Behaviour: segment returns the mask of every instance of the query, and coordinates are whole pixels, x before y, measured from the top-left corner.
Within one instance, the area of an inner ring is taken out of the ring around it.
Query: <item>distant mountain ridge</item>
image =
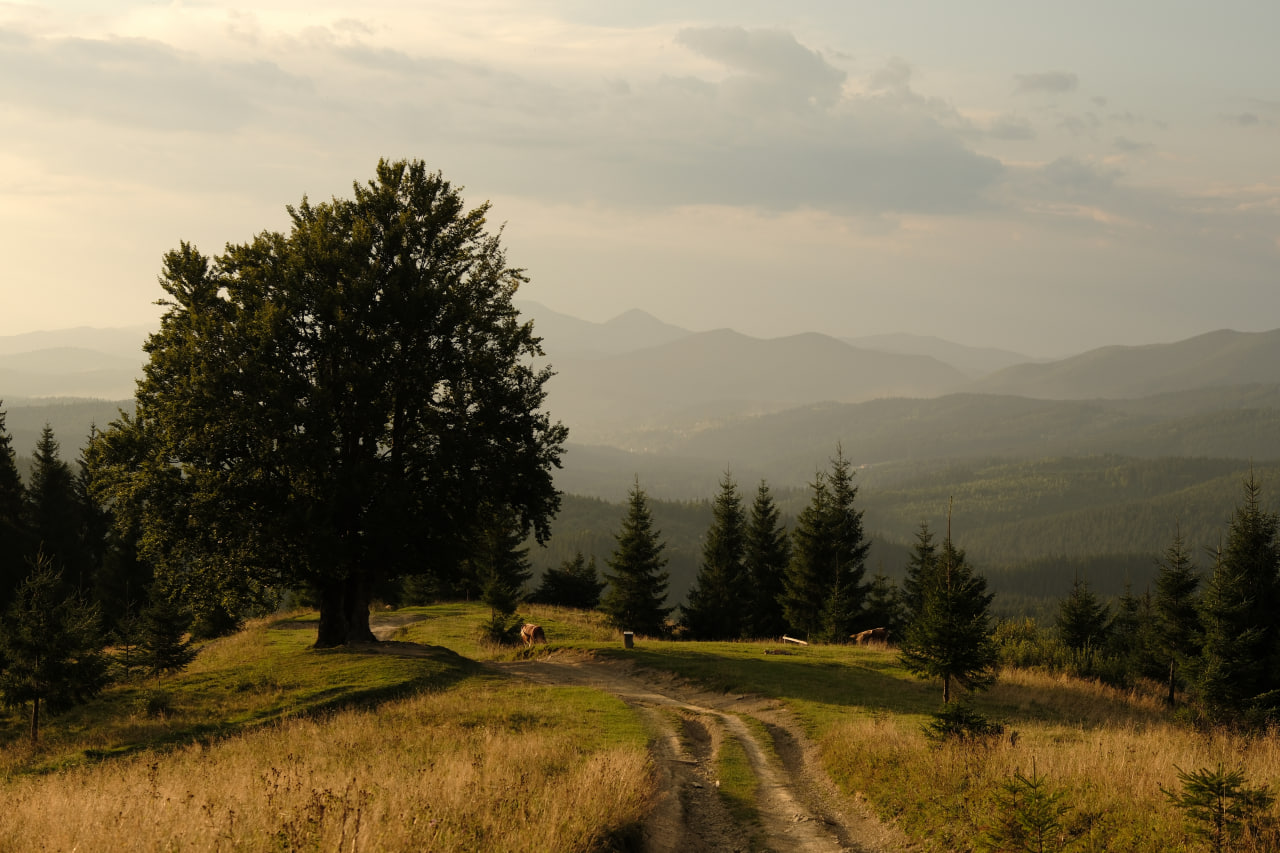
[[[608,357],[556,359],[552,362],[557,374],[548,385],[548,409],[588,439],[604,437],[597,428],[656,426],[677,417],[734,417],[779,410],[816,401],[850,402],[890,396],[934,396],[967,382],[963,373],[928,356],[894,354],[859,349],[829,336],[811,333],[771,339],[755,338],[727,329],[690,334],[668,343]]]
[[[627,311],[604,323],[591,322],[552,310],[536,302],[517,300],[513,302],[524,318],[533,321],[536,334],[543,339],[543,346],[551,358],[614,355],[668,343],[693,334],[688,330],[663,322],[647,312],[637,309]]]
[[[893,353],[927,355],[959,369],[971,378],[976,378],[1010,366],[1037,360],[1020,353],[989,347],[975,347],[959,344],[936,337],[900,333],[865,336],[841,339],[855,347]]]
[[[1218,330],[1173,343],[1138,346],[1107,346],[1054,362],[1011,366],[973,382],[969,390],[986,393],[1009,394],[1044,399],[1123,399],[1209,387],[1280,382],[1280,329],[1258,333]]]

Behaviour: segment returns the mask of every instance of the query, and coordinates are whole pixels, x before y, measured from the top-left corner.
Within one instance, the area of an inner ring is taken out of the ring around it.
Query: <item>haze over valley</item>
[[[1109,346],[1050,362],[913,335],[843,340],[815,333],[761,340],[729,329],[693,332],[635,309],[598,324],[522,301],[518,307],[535,325],[553,370],[547,409],[570,427],[570,441],[556,485],[568,495],[550,547],[533,552],[536,566],[552,566],[583,545],[602,559],[609,553],[622,499],[637,480],[655,501],[659,526],[671,535],[672,600],[678,602],[696,573],[699,539],[709,517],[708,500],[727,470],[746,490],[766,479],[792,517],[805,505],[807,485],[838,448],[855,464],[868,529],[877,540],[873,559],[891,575],[898,573],[911,537],[922,519],[938,530],[950,498],[955,497],[954,522],[972,556],[997,575],[996,584],[1046,598],[1058,595],[1062,572],[1099,569],[1098,587],[1116,595],[1125,577],[1140,582],[1177,524],[1199,548],[1212,546],[1240,478],[1253,464],[1269,493],[1280,472],[1280,363],[1280,332],[1246,333],[1222,330],[1163,345]],[[131,381],[139,373],[145,329],[78,329],[0,337],[0,395],[19,456],[28,455],[45,423],[51,424],[69,458],[94,424],[101,427],[130,407]]]

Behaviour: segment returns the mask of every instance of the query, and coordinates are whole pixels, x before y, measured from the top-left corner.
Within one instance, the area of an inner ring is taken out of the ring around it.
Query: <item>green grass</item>
[[[476,665],[446,649],[432,649],[427,656],[410,658],[339,649],[314,651],[315,615],[259,621],[236,635],[204,644],[189,669],[160,679],[138,677],[115,684],[93,701],[44,719],[39,747],[16,759],[12,754],[0,771],[44,771],[158,746],[180,744],[224,736],[291,716],[318,713],[353,706],[368,706],[425,689],[443,689],[476,672]],[[0,743],[23,749],[28,721],[16,712],[0,719]],[[149,702],[166,708],[161,716],[146,713]]]
[[[751,768],[746,752],[736,737],[726,734],[716,759],[716,771],[719,782],[719,793],[729,811],[740,825],[747,827],[759,827],[760,817],[756,803],[758,781]]]

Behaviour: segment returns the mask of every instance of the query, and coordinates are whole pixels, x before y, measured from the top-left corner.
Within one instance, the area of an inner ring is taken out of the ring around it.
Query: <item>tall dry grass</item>
[[[0,850],[272,851],[285,850],[364,851],[406,850],[507,851],[526,848],[532,838],[540,849],[574,851],[597,849],[610,837],[635,831],[654,791],[647,755],[642,747],[586,745],[581,733],[555,726],[540,711],[520,712],[521,701],[556,703],[536,688],[514,690],[490,684],[422,695],[371,711],[343,711],[325,718],[295,719],[208,745],[193,745],[167,754],[151,753],[39,777],[21,776],[0,786],[6,807],[0,811]]]
[[[1205,849],[1188,831],[1184,815],[1168,803],[1161,789],[1178,789],[1178,771],[1222,764],[1242,768],[1251,784],[1275,784],[1280,778],[1280,736],[1275,731],[1249,734],[1224,730],[1204,732],[1170,721],[1154,698],[1081,680],[1017,670],[1005,672],[999,685],[979,701],[981,708],[1008,721],[1010,730],[993,744],[932,746],[923,735],[920,717],[881,713],[847,717],[824,731],[820,743],[827,766],[851,791],[860,792],[932,850],[967,850],[996,816],[995,792],[1015,771],[1044,773],[1053,787],[1063,789],[1072,808],[1066,819],[1076,850],[1148,851],[1156,853]],[[1268,848],[1243,843],[1239,851],[1260,851]]]

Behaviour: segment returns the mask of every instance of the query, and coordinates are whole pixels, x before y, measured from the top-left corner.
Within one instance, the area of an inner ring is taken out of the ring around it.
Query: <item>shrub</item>
[[[1227,772],[1221,762],[1215,770],[1204,768],[1188,773],[1176,767],[1182,791],[1174,792],[1161,788],[1166,797],[1192,822],[1192,832],[1208,841],[1214,853],[1230,850],[1229,843],[1246,835],[1257,839],[1260,835],[1276,835],[1265,813],[1274,802],[1274,796],[1265,785],[1257,788],[1246,786],[1242,768]]]
[[[991,744],[1003,734],[1005,729],[1004,725],[991,720],[979,712],[960,702],[946,703],[941,709],[933,714],[931,721],[925,724],[923,728],[925,736],[936,745],[951,741],[966,743]]]

